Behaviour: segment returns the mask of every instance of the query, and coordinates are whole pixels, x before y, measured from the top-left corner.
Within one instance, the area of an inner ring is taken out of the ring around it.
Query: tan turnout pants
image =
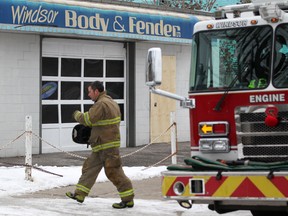
[[[102,168],[104,167],[106,176],[116,187],[119,193],[120,197],[122,201],[127,202],[133,200],[134,194],[132,184],[129,178],[125,174],[122,168],[122,164],[119,152],[119,148],[112,148],[104,150],[97,152],[92,152],[90,156],[86,159],[82,167],[82,174],[80,178],[76,187],[75,193],[84,196],[88,195],[98,176]]]

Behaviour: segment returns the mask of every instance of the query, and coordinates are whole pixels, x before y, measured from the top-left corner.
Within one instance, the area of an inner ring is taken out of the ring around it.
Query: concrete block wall
[[[31,34],[0,33],[0,77],[1,75],[0,84],[0,135],[1,139],[0,144],[0,157],[19,156],[25,154],[25,137],[23,136],[14,142],[11,141],[25,131],[25,115],[32,115],[32,129],[34,133],[39,134],[39,126],[40,122],[39,115],[39,102],[40,94],[39,90],[40,70],[40,37],[36,35]],[[33,139],[33,153],[39,153],[39,143],[37,139]],[[9,145],[3,149],[3,147],[9,143]]]
[[[144,43],[137,43],[136,46],[136,102],[136,145],[141,145],[149,143],[150,131],[150,123],[149,119],[150,105],[150,96],[149,88],[145,84],[145,66],[147,55],[148,49],[154,47],[160,47],[162,50],[162,55],[172,55],[176,56],[176,94],[184,96],[188,96],[189,82],[190,59],[191,53],[191,45],[184,45],[178,44],[172,45],[153,43]],[[186,141],[190,140],[189,114],[189,110],[184,108],[180,107],[180,103],[176,102],[176,116],[178,139],[179,142]]]

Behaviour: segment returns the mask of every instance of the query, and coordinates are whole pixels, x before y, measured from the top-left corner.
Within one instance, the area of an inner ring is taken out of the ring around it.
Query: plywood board
[[[150,127],[151,135],[150,140],[152,141],[156,138],[160,136],[170,125],[170,113],[176,111],[176,101],[172,99],[162,96],[151,93],[150,122]],[[158,88],[169,92],[176,93],[176,56],[162,56],[162,84]],[[170,142],[170,131],[156,140],[157,143],[162,142]]]

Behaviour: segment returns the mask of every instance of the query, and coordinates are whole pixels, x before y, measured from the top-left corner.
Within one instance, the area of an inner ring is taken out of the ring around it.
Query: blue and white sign
[[[55,93],[58,87],[56,82],[49,82],[47,83],[42,86],[42,92],[41,97],[42,99],[46,99],[48,98]]]
[[[109,10],[90,7],[75,6],[66,4],[59,4],[41,1],[7,0],[0,0],[0,29],[22,31],[42,32],[72,34],[90,35],[110,37],[132,38],[136,39],[168,41],[173,42],[186,42],[191,40],[194,24],[199,21],[196,16],[187,15],[186,18],[169,16],[154,15],[149,13],[145,14],[116,10]]]

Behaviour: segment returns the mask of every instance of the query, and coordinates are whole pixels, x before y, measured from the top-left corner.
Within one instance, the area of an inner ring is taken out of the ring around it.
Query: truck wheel
[[[269,211],[265,211],[251,210],[251,214],[254,216],[270,216],[274,215],[281,216],[288,216],[288,213],[286,212]]]

